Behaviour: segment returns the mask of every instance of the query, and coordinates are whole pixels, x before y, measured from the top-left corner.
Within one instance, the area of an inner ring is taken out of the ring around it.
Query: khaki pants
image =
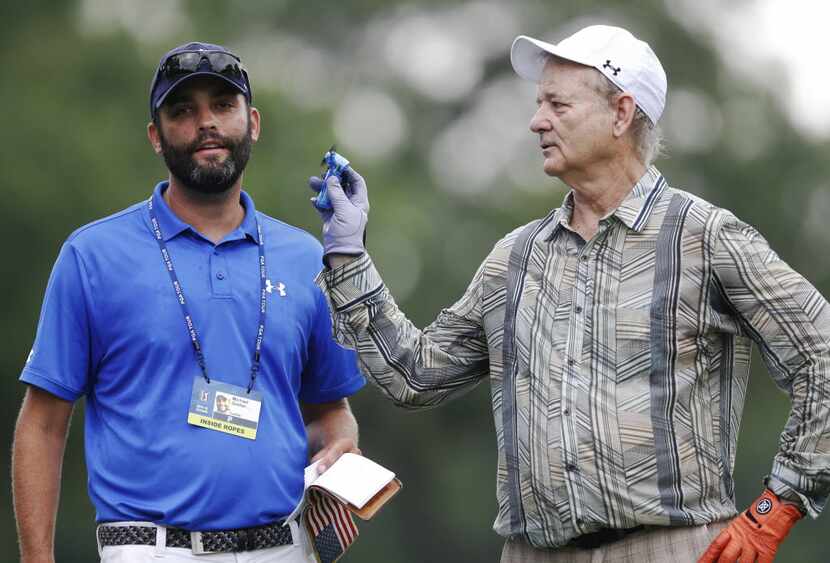
[[[582,549],[574,547],[565,547],[557,549],[536,549],[527,544],[524,540],[511,538],[505,543],[501,558],[502,563],[695,563],[713,540],[728,525],[728,521],[692,527],[651,527],[631,534],[620,540],[592,549]]]

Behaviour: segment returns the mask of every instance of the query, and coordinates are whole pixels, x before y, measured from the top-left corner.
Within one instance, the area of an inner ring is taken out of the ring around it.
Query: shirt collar
[[[629,194],[612,214],[629,228],[640,233],[647,223],[656,204],[666,187],[666,181],[660,172],[653,166],[648,168],[645,173],[635,185]]]
[[[243,189],[240,193],[240,201],[245,211],[245,215],[238,229],[243,233],[249,237],[251,241],[258,244],[258,239],[257,214],[253,200]]]
[[[647,223],[656,203],[665,189],[666,181],[660,172],[653,166],[648,168],[644,174],[617,208],[608,215],[616,217],[629,228],[640,233]],[[545,240],[552,240],[560,228],[568,227],[573,210],[573,192],[571,189],[566,195],[561,206],[555,211],[553,220],[549,227],[550,231]]]
[[[571,190],[566,195],[561,206],[554,211],[552,220],[546,228],[546,232],[543,240],[547,241],[551,241],[562,228],[567,228],[573,211],[573,195]]]
[[[198,232],[178,217],[170,208],[162,195],[169,185],[168,180],[157,183],[152,195],[153,207],[161,229],[164,241],[167,242],[184,231],[189,229],[194,232]],[[258,243],[257,220],[257,213],[252,199],[244,190],[240,192],[240,201],[245,211],[244,217],[238,228],[226,236],[224,240],[230,240],[248,238],[254,243]]]

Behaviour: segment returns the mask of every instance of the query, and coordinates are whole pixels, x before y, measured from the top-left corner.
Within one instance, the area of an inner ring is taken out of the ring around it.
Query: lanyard
[[[199,367],[206,382],[210,383],[203,351],[194,322],[188,308],[183,289],[180,283],[168,249],[163,237],[158,219],[153,206],[152,196],[148,201],[148,208],[154,235],[159,247],[164,262],[183,313],[186,327],[191,340]],[[259,321],[254,348],[250,379],[247,389],[248,394],[252,391],[260,366],[261,352],[265,327],[267,304],[266,281],[267,275],[263,233],[258,218],[255,218],[257,228],[258,242],[260,282],[260,298]]]

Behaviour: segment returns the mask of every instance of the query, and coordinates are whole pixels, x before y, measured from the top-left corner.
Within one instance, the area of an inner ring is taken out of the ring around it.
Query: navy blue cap
[[[214,44],[198,42],[190,42],[172,49],[162,57],[156,70],[150,89],[150,112],[151,118],[155,116],[156,112],[170,92],[180,84],[196,76],[214,76],[224,80],[239,90],[246,98],[250,104],[252,98],[252,94],[248,76],[237,56],[223,46]],[[239,63],[240,73],[229,73],[221,74],[213,70],[207,57],[201,59],[198,66],[194,72],[190,72],[180,76],[168,76],[162,70],[170,57],[182,53],[204,53],[206,55],[210,53],[223,53],[233,56]]]

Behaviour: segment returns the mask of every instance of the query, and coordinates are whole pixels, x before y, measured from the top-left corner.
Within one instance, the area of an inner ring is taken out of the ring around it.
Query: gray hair
[[[656,159],[664,153],[664,138],[660,126],[652,122],[638,104],[630,128],[635,151],[646,166],[650,166]],[[594,68],[595,73],[599,79],[595,81],[595,88],[600,96],[604,97],[610,106],[614,103],[617,96],[622,93],[622,89],[612,82],[600,72]]]

